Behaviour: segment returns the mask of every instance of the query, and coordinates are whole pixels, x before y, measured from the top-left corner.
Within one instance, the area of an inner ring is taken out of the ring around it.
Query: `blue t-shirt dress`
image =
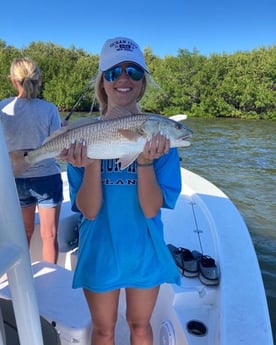
[[[161,220],[161,209],[154,218],[146,218],[140,206],[137,189],[137,170],[136,161],[127,168],[121,171],[116,160],[102,160],[102,178],[103,202],[97,217],[93,220],[83,219],[80,227],[78,257],[73,280],[73,288],[85,288],[94,292],[106,292],[121,288],[149,288],[157,286],[163,283],[171,283],[180,284],[180,274],[163,238],[163,224]],[[179,157],[177,149],[171,148],[169,153],[154,161],[154,167],[157,179],[163,193],[164,202],[163,207],[173,209],[181,190],[181,178]],[[84,169],[74,167],[69,163],[67,169],[72,210],[78,211],[75,201],[77,193],[82,181]]]

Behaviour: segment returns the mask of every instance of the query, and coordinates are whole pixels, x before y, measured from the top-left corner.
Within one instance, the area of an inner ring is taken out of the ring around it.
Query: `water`
[[[182,166],[197,173],[206,178],[222,189],[235,204],[246,222],[254,244],[261,269],[269,307],[274,339],[276,344],[276,220],[275,216],[276,208],[276,194],[275,190],[276,184],[276,122],[258,121],[250,121],[223,119],[209,120],[198,119],[194,120],[188,118],[185,123],[194,131],[191,147],[180,150],[182,161]]]

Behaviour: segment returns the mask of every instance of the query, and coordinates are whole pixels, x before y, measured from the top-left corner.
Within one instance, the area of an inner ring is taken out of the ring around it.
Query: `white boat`
[[[152,318],[152,325],[154,333],[154,345],[273,345],[271,325],[263,282],[255,251],[247,228],[238,210],[223,192],[207,180],[187,170],[182,168],[182,191],[174,210],[162,210],[166,242],[176,246],[198,251],[215,259],[220,275],[219,286],[205,286],[197,277],[191,278],[182,277],[181,286],[166,284],[162,285],[157,303]],[[56,327],[62,345],[76,344],[89,345],[92,326],[88,309],[81,289],[75,291],[71,287],[71,281],[77,258],[77,249],[68,244],[74,241],[76,234],[74,229],[78,221],[78,215],[71,212],[66,174],[63,173],[65,199],[61,211],[59,234],[60,253],[58,264],[54,265],[41,261],[41,244],[38,219],[35,233],[31,246],[31,258],[29,258],[19,209],[10,168],[3,165],[8,156],[2,152],[0,171],[0,200],[2,206],[0,212],[0,275],[7,271],[7,279],[3,278],[0,284],[0,297],[7,299],[12,297],[21,345],[43,345],[38,319],[39,314]],[[129,345],[128,329],[125,319],[125,304],[123,293],[120,299],[118,321],[116,329],[116,345]],[[3,337],[4,332],[0,317],[0,345],[5,344]]]

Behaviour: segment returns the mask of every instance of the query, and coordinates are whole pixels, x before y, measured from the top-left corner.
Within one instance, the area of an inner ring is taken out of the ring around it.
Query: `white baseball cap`
[[[136,42],[131,39],[124,37],[118,37],[109,39],[105,42],[100,54],[99,65],[100,70],[104,72],[114,66],[119,64],[123,62],[133,62],[143,68],[147,72],[149,73],[144,58],[144,56],[139,46]]]

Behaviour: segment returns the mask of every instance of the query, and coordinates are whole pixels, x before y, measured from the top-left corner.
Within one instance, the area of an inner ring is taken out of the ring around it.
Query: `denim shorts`
[[[63,200],[63,183],[61,178],[61,174],[56,174],[47,176],[26,178],[19,178],[15,179],[18,195],[21,207],[27,207],[32,205],[37,204],[41,207],[48,208],[57,206],[61,204]]]

